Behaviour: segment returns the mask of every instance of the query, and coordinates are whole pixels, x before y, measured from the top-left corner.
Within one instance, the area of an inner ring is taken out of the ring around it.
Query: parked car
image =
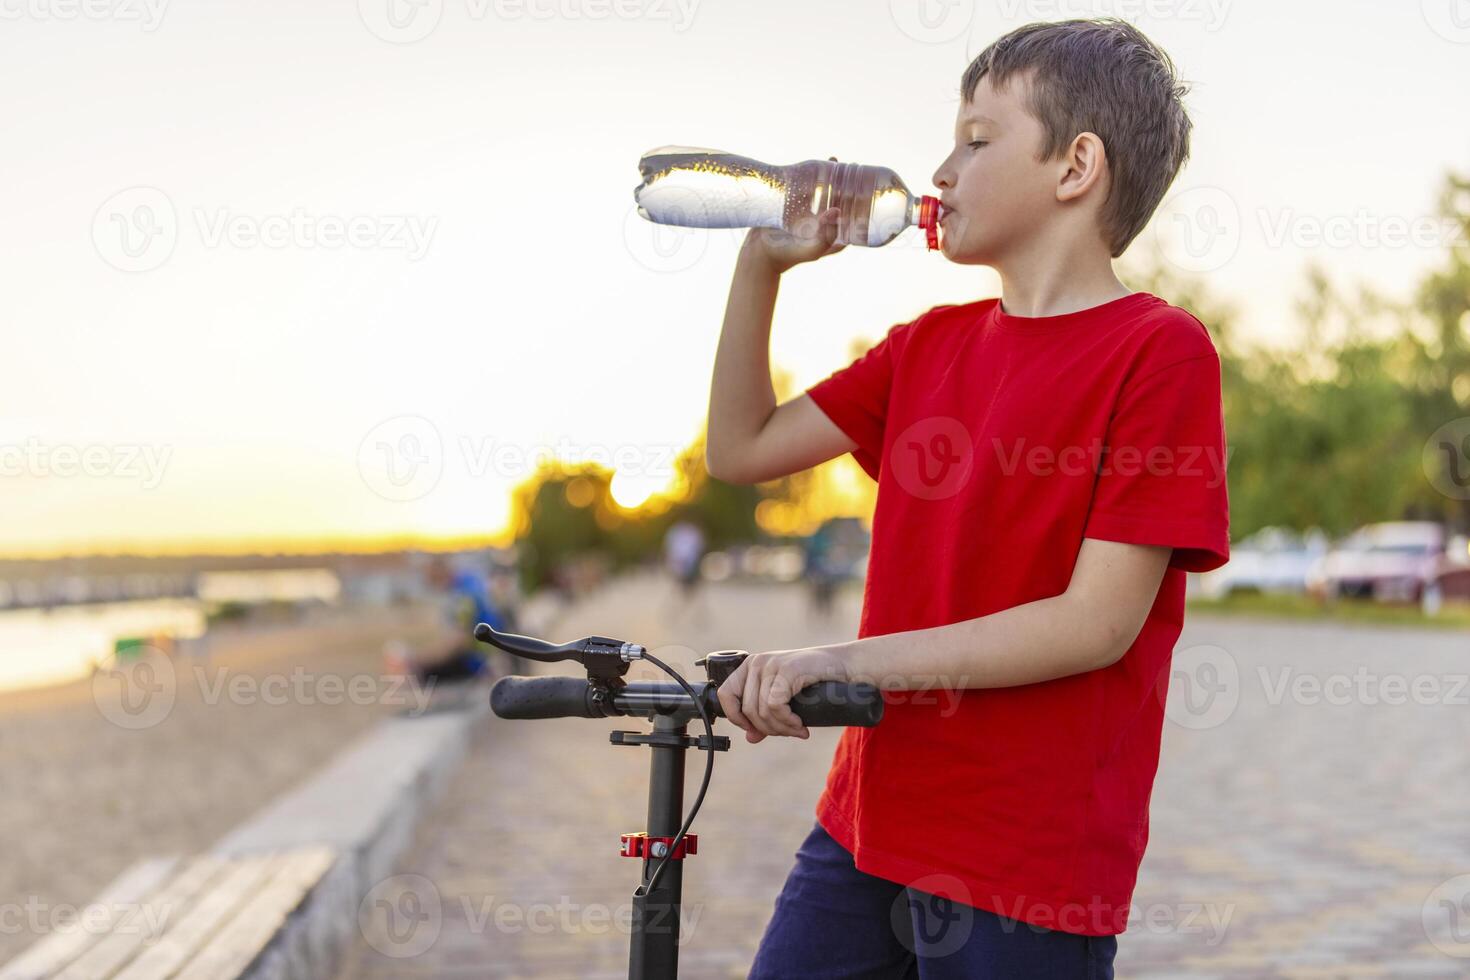
[[[1320,529],[1313,529],[1303,534],[1287,528],[1267,527],[1232,545],[1230,559],[1225,565],[1201,575],[1199,585],[1201,593],[1207,598],[1218,599],[1237,591],[1301,593],[1307,588],[1307,577],[1314,564],[1328,553],[1329,545],[1327,537]]]
[[[1329,600],[1344,596],[1419,603],[1429,606],[1441,600],[1447,587],[1457,593],[1470,585],[1462,582],[1459,572],[1469,560],[1462,537],[1451,538],[1442,523],[1423,521],[1404,521],[1373,524],[1361,527],[1319,561],[1308,575],[1308,590],[1315,596]]]
[[[1421,600],[1426,615],[1436,615],[1444,601],[1470,602],[1470,537],[1458,535],[1451,538],[1446,551],[1446,560],[1438,572],[1426,585]]]

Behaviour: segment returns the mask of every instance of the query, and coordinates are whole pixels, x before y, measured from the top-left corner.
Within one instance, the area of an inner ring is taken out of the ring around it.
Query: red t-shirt
[[[816,817],[864,872],[1035,925],[1091,936],[1122,933],[1148,834],[1148,803],[1157,767],[1170,656],[1183,622],[1185,572],[1216,568],[1228,558],[1228,518],[1219,357],[1205,329],[1192,315],[1146,293],[1137,293],[1087,310],[1039,319],[1010,316],[995,299],[938,307],[892,330],[862,357],[807,390],[814,401],[858,446],[853,455],[878,485],[859,637],[934,627],[971,619],[1066,591],[1084,537],[1175,548],[1142,632],[1123,657],[1108,668],[1011,688],[885,692],[885,718],[876,728],[843,731]]]

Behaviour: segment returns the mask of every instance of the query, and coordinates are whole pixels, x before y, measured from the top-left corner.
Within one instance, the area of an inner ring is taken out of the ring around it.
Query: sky
[[[1135,21],[1169,52],[1192,87],[1193,157],[1133,251],[1200,276],[1242,310],[1244,333],[1263,342],[1289,343],[1306,264],[1402,298],[1442,254],[1448,235],[1432,218],[1444,173],[1470,170],[1470,2],[1457,0],[1394,3],[1238,0],[890,0],[838,4],[737,0],[0,0],[0,70],[6,179],[0,183],[0,321],[6,341],[0,390],[0,555],[487,535],[506,523],[510,489],[546,457],[602,460],[619,471],[613,489],[631,501],[664,484],[675,453],[699,434],[739,232],[656,228],[633,212],[639,155],[665,143],[719,148],[776,164],[829,156],[892,167],[920,194],[949,149],[964,66],[989,40],[1028,21],[1111,14]],[[775,319],[771,356],[800,390],[846,364],[855,339],[874,339],[932,306],[997,294],[989,270],[950,265],[912,230],[885,248],[852,248],[784,278]]]

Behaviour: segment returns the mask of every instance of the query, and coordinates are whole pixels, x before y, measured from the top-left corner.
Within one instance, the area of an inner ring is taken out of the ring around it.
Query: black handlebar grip
[[[567,676],[516,677],[504,677],[494,685],[490,697],[492,709],[498,717],[509,719],[542,719],[566,717],[595,718],[607,715],[591,700],[591,687],[586,678]]]
[[[884,703],[878,688],[869,684],[847,684],[830,680],[816,683],[802,689],[789,702],[791,708],[807,727],[839,727],[843,726],[870,727],[877,725],[883,716]]]

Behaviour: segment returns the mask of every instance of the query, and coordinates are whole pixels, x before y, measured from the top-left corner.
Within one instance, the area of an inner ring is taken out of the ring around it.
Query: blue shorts
[[[764,934],[749,976],[750,980],[815,980],[819,978],[882,980],[988,980],[1112,980],[1117,937],[1082,936],[1037,926],[915,890],[855,869],[853,856],[817,824],[799,849]]]

